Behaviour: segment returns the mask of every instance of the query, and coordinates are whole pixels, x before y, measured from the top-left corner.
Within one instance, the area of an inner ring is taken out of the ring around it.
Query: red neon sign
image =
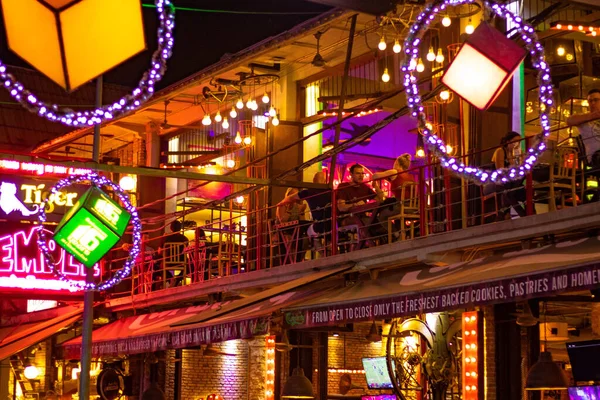
[[[59,280],[45,263],[42,254],[38,249],[36,231],[42,227],[31,225],[15,225],[19,227],[5,234],[0,233],[0,289],[22,289],[34,291],[69,293],[78,292],[69,283]],[[65,275],[76,281],[85,281],[86,268],[52,240],[48,244],[58,269]],[[97,263],[94,267],[94,275],[97,277],[101,275],[100,267]],[[44,227],[45,231],[51,234],[51,231]]]
[[[0,159],[0,170],[5,170],[17,172],[18,171],[36,175],[54,174],[57,175],[84,175],[92,172],[91,169],[68,167],[57,165],[29,162],[24,162],[13,160],[8,160]]]

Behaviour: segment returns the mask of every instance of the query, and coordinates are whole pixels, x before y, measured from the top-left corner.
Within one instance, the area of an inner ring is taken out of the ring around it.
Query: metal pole
[[[338,107],[337,124],[335,129],[334,148],[338,148],[341,129],[342,111],[343,113],[347,87],[347,83],[352,53],[353,44],[357,19],[357,14],[354,14],[351,18],[351,23],[348,43],[344,67],[344,74],[342,80],[340,98]],[[330,187],[333,185],[337,158],[337,153],[332,156],[329,180]],[[332,224],[336,224],[334,220]]]
[[[84,294],[84,304],[82,334],[81,357],[81,370],[80,375],[79,400],[88,400],[90,391],[90,378],[91,356],[93,321],[93,308],[94,292],[88,289]],[[100,124],[96,124],[94,128],[93,157],[93,161],[99,163],[100,131]],[[96,107],[102,106],[102,95],[103,77],[99,76],[96,81]],[[94,267],[87,268],[86,275],[86,283],[94,283]]]

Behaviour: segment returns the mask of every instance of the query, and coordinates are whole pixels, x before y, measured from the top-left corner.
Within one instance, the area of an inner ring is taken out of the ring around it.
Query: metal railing
[[[278,198],[272,205],[263,204],[267,187],[250,194],[246,203],[255,207],[242,208],[232,200],[228,202],[231,218],[186,227],[184,232],[189,242],[171,242],[169,234],[143,241],[142,252],[132,276],[116,288],[110,295],[115,296],[136,294],[168,289],[176,286],[201,283],[222,277],[292,264],[375,246],[383,246],[399,240],[411,240],[426,236],[543,212],[560,212],[560,208],[573,206],[597,199],[599,169],[591,167],[584,156],[579,158],[577,149],[566,145],[550,150],[549,156],[520,182],[501,185],[488,184],[481,186],[458,178],[434,161],[402,172],[411,176],[414,183],[409,182],[396,192],[401,194],[398,200],[389,191],[384,202],[367,202],[368,199],[353,199],[355,207],[343,212],[337,207],[342,192],[338,190],[317,192],[303,200],[311,211],[312,219],[296,213],[296,218],[283,222],[276,219]],[[104,262],[105,273],[120,267],[128,254],[118,247]],[[303,207],[299,201],[292,206]]]

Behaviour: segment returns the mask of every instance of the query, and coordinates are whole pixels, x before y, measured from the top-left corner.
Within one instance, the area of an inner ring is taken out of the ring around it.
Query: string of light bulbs
[[[405,57],[401,69],[404,75],[403,81],[406,91],[408,104],[411,109],[411,115],[418,119],[419,127],[423,134],[429,147],[441,161],[442,166],[450,169],[456,174],[466,179],[482,183],[489,182],[506,182],[517,179],[523,179],[526,173],[532,169],[546,148],[545,140],[550,135],[550,128],[549,111],[553,105],[553,92],[550,68],[545,59],[543,46],[539,41],[533,27],[508,10],[506,6],[491,0],[484,1],[484,5],[492,10],[498,16],[513,22],[531,56],[533,65],[538,71],[540,114],[540,120],[542,131],[538,136],[536,142],[529,150],[521,165],[515,167],[496,170],[492,172],[465,165],[462,161],[450,156],[446,145],[443,140],[434,133],[426,119],[415,72],[414,62],[419,56],[419,46],[425,31],[438,13],[445,10],[448,5],[472,4],[475,0],[437,0],[428,4],[412,26],[404,43],[405,51]]]
[[[153,96],[155,84],[160,81],[166,72],[166,63],[171,56],[174,43],[173,35],[175,10],[170,0],[155,0],[155,6],[159,17],[158,38],[158,47],[152,56],[151,67],[142,76],[136,88],[129,94],[122,97],[111,105],[105,105],[94,109],[74,112],[71,108],[62,107],[57,104],[50,104],[43,101],[14,77],[11,73],[7,72],[7,66],[0,60],[0,80],[3,86],[18,103],[31,112],[52,122],[59,122],[71,127],[83,127],[96,125],[115,118],[138,108]]]

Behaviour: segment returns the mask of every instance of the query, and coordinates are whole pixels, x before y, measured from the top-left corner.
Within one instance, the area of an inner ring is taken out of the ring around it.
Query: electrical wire
[[[176,5],[175,10],[178,11],[186,11],[208,13],[232,14],[245,15],[276,15],[280,16],[293,15],[318,15],[324,12],[296,11],[283,12],[271,11],[249,11],[233,10],[211,9],[206,9],[190,7],[177,7]],[[142,7],[149,8],[156,8],[155,4],[148,4],[142,3]]]

